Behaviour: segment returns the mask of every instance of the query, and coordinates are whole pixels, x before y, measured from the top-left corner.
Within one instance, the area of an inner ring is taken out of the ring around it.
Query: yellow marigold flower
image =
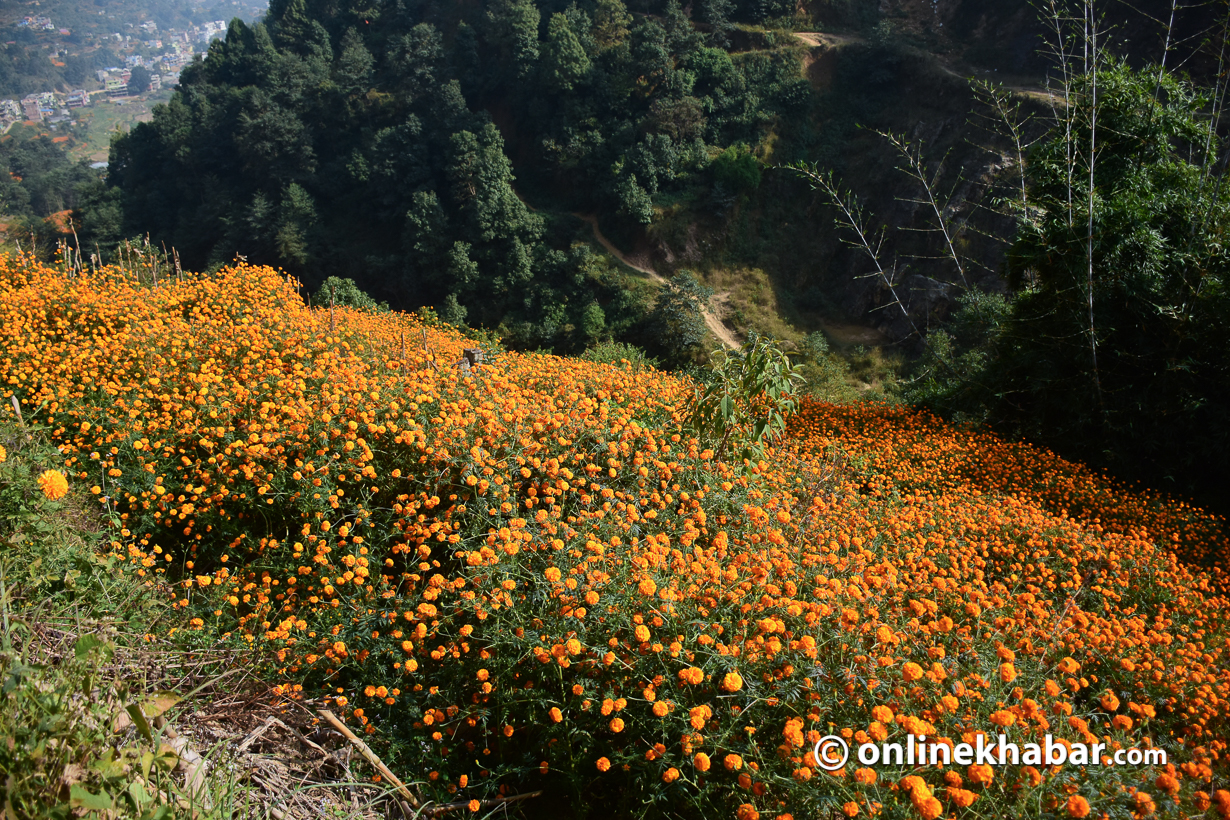
[[[7,452],[3,446],[0,446],[0,463],[3,463],[7,458]]]
[[[68,483],[64,474],[56,470],[46,470],[38,477],[38,486],[46,498],[53,501],[60,499],[68,493]]]

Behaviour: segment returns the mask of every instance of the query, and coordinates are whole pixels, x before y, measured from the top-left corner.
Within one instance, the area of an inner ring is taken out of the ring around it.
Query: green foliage
[[[655,0],[636,23],[620,0],[567,5],[530,0],[494,0],[441,13],[422,3],[357,13],[342,5],[303,0],[278,0],[261,23],[234,22],[201,62],[185,68],[172,101],[115,142],[107,181],[123,206],[119,235],[145,234],[178,250],[188,269],[213,269],[241,254],[250,262],[280,266],[316,290],[326,277],[346,278],[395,308],[415,309],[425,302],[472,327],[500,328],[511,345],[577,353],[606,335],[653,346],[643,303],[625,298],[622,279],[597,273],[591,260],[577,250],[577,230],[547,226],[549,217],[524,203],[553,202],[560,211],[598,214],[625,236],[655,221],[663,201],[699,190],[714,147],[756,144],[769,133],[776,116],[796,111],[787,89],[803,83],[798,56],[791,48],[748,57],[709,46],[680,3]],[[743,148],[721,166],[738,190],[753,190],[760,169]],[[95,192],[88,204],[93,231],[113,229],[116,201]],[[721,0],[699,10],[718,40],[735,9]]]
[[[1028,156],[1026,201],[1019,202],[1019,232],[1009,255],[1010,274],[1021,290],[1011,303],[994,296],[968,296],[947,335],[935,334],[914,397],[950,413],[996,425],[1123,474],[1155,481],[1217,504],[1227,483],[1211,480],[1230,451],[1230,383],[1224,339],[1230,331],[1230,311],[1225,291],[1230,265],[1222,237],[1230,225],[1230,203],[1215,166],[1221,143],[1202,112],[1207,102],[1195,89],[1168,72],[1114,65],[1074,82],[1066,122],[1059,122]],[[1096,152],[1091,191],[1088,152],[1096,104]]]
[[[652,311],[648,317],[649,335],[655,344],[651,349],[666,364],[677,366],[690,362],[706,338],[702,309],[703,305],[712,295],[712,291],[703,285],[688,271],[680,271],[661,289]]]
[[[544,63],[545,79],[548,86],[560,92],[569,92],[584,78],[590,69],[590,61],[577,35],[570,26],[568,18],[563,14],[553,14],[548,27],[548,36],[544,51]]]
[[[580,358],[586,361],[597,363],[629,367],[635,370],[640,370],[650,368],[655,368],[659,365],[656,360],[648,357],[644,351],[634,345],[620,342],[604,342],[595,345],[584,352]]]
[[[741,144],[729,147],[713,161],[712,167],[715,181],[729,190],[739,194],[746,194],[756,189],[761,182],[761,165],[759,161],[746,145]]]
[[[178,788],[169,777],[179,758],[152,730],[150,721],[176,704],[177,696],[147,690],[116,654],[123,648],[105,625],[89,632],[46,631],[49,624],[68,627],[96,618],[128,618],[129,632],[138,632],[161,607],[136,580],[122,576],[111,558],[100,557],[99,523],[89,519],[72,495],[50,501],[36,481],[43,470],[63,468],[62,458],[38,425],[0,421],[0,766],[0,802],[18,817],[114,816],[158,820],[171,817]]]
[[[315,305],[331,305],[352,307],[372,311],[388,311],[388,305],[382,302],[378,302],[369,295],[360,289],[354,280],[336,277],[329,277],[311,297],[311,303]]]
[[[701,390],[691,414],[690,424],[701,439],[716,449],[715,458],[721,460],[729,447],[745,460],[758,460],[765,446],[785,431],[786,420],[796,407],[799,385],[804,379],[797,367],[773,341],[764,337],[753,337],[738,351],[723,350],[720,358],[713,366],[714,377]]]

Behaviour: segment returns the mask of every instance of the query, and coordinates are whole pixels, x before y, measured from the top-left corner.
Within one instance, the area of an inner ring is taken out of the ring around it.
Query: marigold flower
[[[64,474],[56,470],[46,470],[38,477],[38,486],[46,498],[53,501],[57,500],[65,496],[68,491],[68,483]]]
[[[730,692],[735,692],[740,690],[743,685],[743,680],[739,673],[732,671],[724,675],[721,682],[720,687],[723,691]]]
[[[605,773],[610,769],[611,763],[608,758],[604,756],[599,758],[596,762],[596,766],[599,771]]]
[[[1006,683],[1011,683],[1017,678],[1017,672],[1012,662],[1005,662],[1000,665],[998,669],[1000,680]]]
[[[759,812],[750,804],[740,804],[736,811],[736,820],[759,820]]]
[[[670,767],[663,773],[662,778],[663,782],[668,783],[672,783],[679,778],[680,772],[675,767]]]
[[[705,772],[709,771],[711,764],[710,758],[706,753],[701,752],[696,754],[693,760],[694,767],[701,772]]]
[[[1120,701],[1112,692],[1108,691],[1101,696],[1100,702],[1103,708],[1109,712],[1114,712],[1120,707]]]
[[[743,765],[743,760],[739,755],[731,753],[725,756],[723,760],[724,768],[730,771],[737,771],[741,769]]]
[[[614,733],[621,733],[625,727],[624,721],[618,717],[614,717],[609,723],[610,730]]]
[[[992,767],[986,764],[979,764],[975,763],[970,765],[967,769],[967,774],[970,781],[983,786],[988,786],[993,782],[994,774]]]
[[[704,671],[697,667],[690,667],[679,671],[678,675],[680,680],[685,683],[695,685],[702,683],[704,679]]]
[[[553,723],[562,723],[563,717],[561,710],[557,707],[552,707],[549,711],[549,715]]]
[[[902,677],[907,683],[917,681],[923,677],[923,670],[919,664],[912,662],[906,662],[902,668]]]

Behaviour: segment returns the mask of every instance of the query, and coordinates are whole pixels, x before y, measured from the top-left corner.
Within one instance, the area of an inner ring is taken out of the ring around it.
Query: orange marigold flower
[[[739,673],[733,671],[724,675],[721,682],[720,687],[723,691],[730,692],[734,692],[740,690],[743,685],[743,680]]]
[[[623,719],[616,717],[609,722],[609,729],[614,733],[619,733],[623,731],[625,725]]]
[[[963,808],[971,805],[978,799],[978,795],[971,791],[951,786],[946,788],[946,793],[949,799],[956,805]]]
[[[1100,702],[1103,708],[1109,712],[1114,712],[1120,707],[1120,701],[1112,692],[1108,691],[1101,696]]]
[[[608,758],[604,756],[599,758],[596,762],[597,769],[601,772],[606,772],[611,768],[611,763]]]
[[[843,804],[842,810],[845,815],[851,818],[856,817],[859,813],[860,809],[858,804],[852,801],[849,801]]]
[[[971,764],[967,770],[967,775],[972,782],[985,786],[990,785],[994,777],[993,769],[988,764]]]
[[[667,783],[671,783],[678,779],[680,774],[677,768],[672,767],[669,768],[663,773],[662,778],[663,782]]]
[[[856,782],[862,785],[871,785],[875,783],[877,779],[877,773],[872,769],[864,767],[855,770],[853,777]]]
[[[550,717],[553,723],[558,723],[562,722],[563,718],[561,710],[557,707],[552,707],[549,712]]]
[[[53,501],[60,499],[68,493],[68,483],[64,474],[56,470],[46,470],[38,477],[38,486],[46,498]]]
[[[1017,678],[1017,672],[1012,662],[1004,662],[999,667],[999,678],[1005,683],[1011,683]]]
[[[708,755],[702,752],[696,754],[693,760],[694,767],[701,772],[708,772],[711,766],[711,761]]]
[[[736,811],[736,820],[759,820],[759,814],[755,807],[750,804],[740,804]]]
[[[468,808],[472,813],[476,813],[481,809],[481,805],[480,801],[476,799],[472,799],[468,804]]]
[[[664,717],[670,712],[670,705],[665,701],[660,700],[655,702],[652,708],[653,714],[659,718]]]
[[[704,675],[703,670],[697,667],[690,667],[679,671],[678,676],[682,682],[695,685],[700,684],[704,679]]]
[[[919,664],[912,662],[906,662],[902,668],[902,677],[907,682],[913,682],[923,678],[923,670]]]
[[[737,771],[742,768],[743,764],[742,758],[739,755],[731,753],[726,755],[723,760],[723,764],[726,769],[730,771]]]

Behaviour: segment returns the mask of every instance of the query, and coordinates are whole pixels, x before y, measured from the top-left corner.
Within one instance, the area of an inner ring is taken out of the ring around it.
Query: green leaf
[[[114,648],[110,643],[95,635],[86,633],[79,638],[76,643],[74,649],[74,653],[77,660],[86,660],[94,650],[100,649],[108,661],[114,654]]]
[[[114,801],[105,791],[100,795],[93,794],[81,786],[75,784],[70,787],[70,804],[75,808],[82,808],[88,811],[110,811],[113,807]]]
[[[142,703],[143,712],[150,718],[157,718],[179,703],[181,699],[179,695],[169,690],[161,690],[154,693]]]
[[[138,704],[131,704],[125,708],[139,732],[146,741],[152,743],[152,732],[149,723]]]

